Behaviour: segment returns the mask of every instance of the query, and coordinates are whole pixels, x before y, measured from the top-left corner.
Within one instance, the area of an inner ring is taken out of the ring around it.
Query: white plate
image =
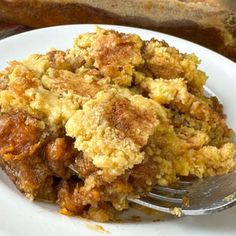
[[[0,172],[0,235],[35,236],[46,236],[50,235],[62,236],[66,235],[75,236],[105,235],[105,232],[99,232],[91,229],[96,223],[90,222],[74,217],[69,217],[58,214],[56,206],[33,202],[29,201],[20,193],[16,190],[14,186],[1,170]],[[135,28],[116,26],[101,26],[110,29],[115,29],[122,32],[139,34],[144,39],[149,39],[152,37],[165,40],[171,45],[183,52],[194,52],[198,57],[202,59],[201,69],[207,72],[209,78],[207,82],[207,86],[216,93],[224,104],[226,114],[228,114],[228,123],[236,131],[236,111],[235,107],[236,97],[236,64],[220,55],[210,50],[179,38],[151,31]],[[153,222],[147,219],[142,222],[116,223],[99,224],[113,236],[120,235],[151,236],[184,235],[208,236],[236,235],[236,207],[224,211],[213,215],[189,217],[185,217],[178,219],[172,219],[161,222]],[[95,30],[94,25],[71,25],[63,26],[53,27],[27,32],[0,41],[0,69],[2,69],[7,65],[7,61],[15,59],[23,59],[28,55],[34,53],[44,53],[50,48],[66,49],[72,47],[73,39],[79,34]]]

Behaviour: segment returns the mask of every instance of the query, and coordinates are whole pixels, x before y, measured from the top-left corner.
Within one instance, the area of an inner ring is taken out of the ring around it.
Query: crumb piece
[[[67,216],[74,216],[74,214],[66,209],[67,208],[61,208],[59,211],[59,213]]]
[[[175,216],[180,217],[182,216],[182,209],[178,207],[173,207],[175,208],[170,209],[170,213]]]
[[[232,201],[236,196],[236,192],[233,192],[233,193],[229,195],[222,200],[226,201]]]
[[[110,234],[110,232],[104,229],[105,228],[101,225],[88,223],[85,223],[85,226],[90,229],[97,232],[108,234]]]

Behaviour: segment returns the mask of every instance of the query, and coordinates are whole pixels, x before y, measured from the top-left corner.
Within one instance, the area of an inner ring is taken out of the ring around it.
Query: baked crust
[[[98,28],[96,32],[79,35],[75,41],[73,47],[65,52],[54,50],[44,55],[35,54],[20,62],[12,61],[7,68],[0,73],[1,88],[0,93],[0,164],[15,184],[28,198],[54,202],[58,202],[62,213],[79,215],[99,221],[108,221],[114,219],[117,212],[125,210],[129,207],[128,196],[144,196],[156,184],[164,186],[174,183],[181,176],[194,176],[200,178],[217,175],[222,175],[234,170],[236,166],[234,159],[235,145],[232,141],[233,131],[227,126],[223,113],[222,106],[216,98],[208,98],[204,96],[203,86],[207,78],[205,74],[198,69],[199,60],[193,55],[183,54],[166,43],[153,39],[145,42],[137,35],[119,33],[115,31]]]

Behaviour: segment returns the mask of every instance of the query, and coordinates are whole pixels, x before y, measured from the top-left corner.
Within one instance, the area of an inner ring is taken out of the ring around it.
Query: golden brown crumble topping
[[[72,48],[64,52],[54,49],[44,55],[35,54],[20,62],[16,61],[10,62],[8,67],[0,73],[0,164],[20,191],[29,198],[58,203],[63,214],[78,215],[100,221],[109,221],[114,219],[117,212],[125,210],[129,207],[128,196],[143,196],[156,184],[165,186],[173,183],[181,176],[194,176],[199,178],[225,174],[235,169],[235,145],[232,141],[233,131],[227,126],[223,111],[223,107],[215,97],[206,97],[203,92],[203,86],[207,78],[204,72],[198,69],[199,60],[194,55],[183,54],[165,42],[156,40],[144,41],[137,35],[119,33],[115,31],[99,29],[94,33],[88,33],[78,36]]]
[[[147,142],[148,138],[144,132],[148,133],[152,131],[153,127],[157,124],[157,120],[155,117],[155,113],[147,109],[140,112],[136,107],[131,105],[130,101],[126,98],[112,98],[105,106],[105,110],[104,119],[108,121],[108,125],[121,132],[119,138],[122,139],[127,137],[134,141],[134,143],[140,146],[144,146]]]

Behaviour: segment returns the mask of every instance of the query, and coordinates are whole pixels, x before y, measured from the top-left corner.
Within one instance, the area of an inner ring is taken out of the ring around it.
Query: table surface
[[[26,26],[10,24],[5,23],[1,22],[0,23],[0,39],[2,39],[9,36],[23,32],[32,29],[32,28]]]

